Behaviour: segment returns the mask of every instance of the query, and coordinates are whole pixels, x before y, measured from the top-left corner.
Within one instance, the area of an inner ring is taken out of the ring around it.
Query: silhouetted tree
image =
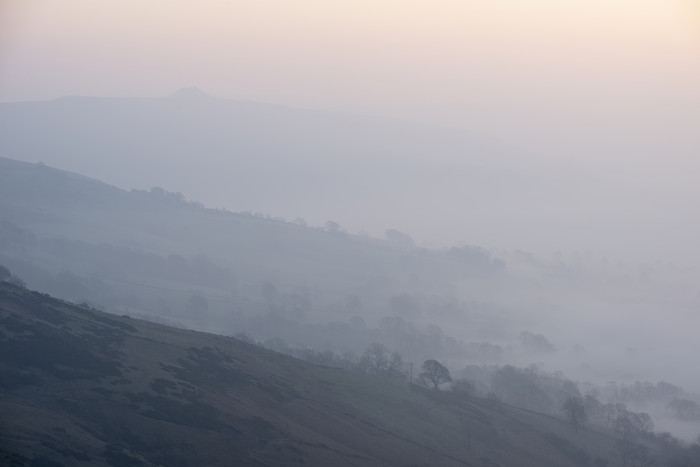
[[[361,365],[366,372],[379,375],[383,374],[388,365],[389,359],[389,350],[385,345],[375,342],[366,349],[361,359]]]
[[[654,428],[654,424],[653,420],[649,414],[644,412],[634,413],[635,417],[635,424],[639,432],[644,433],[648,433],[652,432]]]
[[[630,440],[642,434],[652,432],[654,425],[652,418],[646,413],[642,412],[638,413],[627,410],[623,404],[619,404],[617,408],[617,412],[612,423],[612,428],[620,434],[624,440]]]
[[[374,342],[367,348],[362,356],[358,365],[361,370],[373,374],[390,377],[400,375],[403,362],[401,355],[397,352],[391,352],[385,345]]]
[[[505,365],[499,369],[493,374],[492,381],[492,388],[503,401],[516,406],[543,412],[557,410],[561,407],[542,387],[547,385],[550,380],[547,376],[540,373],[537,368],[533,366],[525,369],[520,369],[510,365]]]
[[[583,399],[579,397],[568,397],[565,401],[562,407],[566,415],[567,420],[577,433],[587,419],[587,416]]]
[[[585,411],[587,415],[588,419],[595,423],[601,424],[601,425],[606,423],[606,409],[605,405],[598,400],[594,394],[588,394],[583,397],[583,402]]]
[[[425,361],[422,366],[423,370],[419,375],[419,379],[421,379],[429,382],[433,385],[433,389],[438,390],[440,384],[453,381],[447,368],[437,361],[431,359]]]
[[[405,377],[405,374],[401,371],[404,365],[403,360],[401,356],[398,352],[392,352],[387,370],[387,376],[392,377]]]
[[[691,400],[678,398],[674,398],[668,403],[667,408],[673,413],[674,417],[683,420],[693,421],[696,420],[700,420],[700,405]]]

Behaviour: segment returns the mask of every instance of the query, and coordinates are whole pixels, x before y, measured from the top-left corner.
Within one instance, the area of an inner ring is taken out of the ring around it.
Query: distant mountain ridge
[[[0,156],[31,162],[42,162],[93,177],[125,189],[161,186],[167,190],[183,192],[209,206],[260,212],[291,218],[302,216],[317,226],[334,219],[343,225],[370,226],[376,236],[390,227],[423,235],[426,222],[438,226],[451,223],[443,214],[458,200],[480,222],[470,228],[473,236],[509,203],[545,203],[553,181],[513,168],[514,164],[522,168],[524,151],[490,137],[465,131],[328,111],[300,109],[264,103],[209,97],[198,88],[184,88],[166,98],[123,98],[67,97],[45,102],[0,103]],[[535,198],[521,199],[516,193],[532,192]],[[481,205],[484,199],[497,204],[488,209]],[[416,211],[427,217],[422,223],[416,219]],[[460,235],[449,243],[470,239]]]
[[[211,207],[266,213],[291,219],[302,217],[315,226],[334,220],[353,232],[366,231],[377,237],[391,227],[412,234],[420,245],[449,246],[464,242],[489,247],[536,250],[550,253],[559,249],[607,249],[612,245],[638,255],[653,251],[666,251],[668,244],[659,242],[661,224],[675,225],[678,232],[697,232],[688,215],[677,213],[678,201],[668,193],[638,189],[629,179],[607,179],[605,173],[592,173],[567,165],[565,155],[559,160],[547,159],[498,139],[462,129],[431,126],[339,112],[296,108],[258,102],[211,97],[191,86],[164,98],[123,98],[69,97],[43,102],[0,103],[0,156],[34,163],[39,162],[86,175],[127,190],[159,186],[169,191],[185,193]],[[646,232],[639,246],[625,240],[638,232]],[[661,221],[650,221],[650,211]]]

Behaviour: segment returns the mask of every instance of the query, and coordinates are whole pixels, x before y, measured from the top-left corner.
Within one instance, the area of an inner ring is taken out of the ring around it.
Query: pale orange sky
[[[342,101],[332,90],[353,89],[357,97],[390,93],[386,81],[399,81],[420,98],[429,100],[454,90],[464,80],[500,81],[512,86],[514,94],[530,83],[500,75],[526,70],[525,78],[552,84],[545,71],[562,78],[598,72],[629,74],[662,70],[678,79],[698,70],[698,24],[691,0],[471,0],[370,0],[222,1],[124,0],[117,2],[90,0],[5,0],[3,4],[2,84],[0,100],[51,97],[48,81],[59,91],[119,95],[161,95],[174,86],[195,84],[227,97],[251,94],[282,96],[290,100],[309,92],[312,84],[316,100]],[[597,80],[615,86],[616,75]]]
[[[623,146],[618,152],[634,153],[636,145],[665,147],[666,141],[696,150],[700,95],[700,8],[695,0],[200,0],[3,0],[0,7],[0,101],[43,100],[68,95],[130,96],[159,97],[193,84],[218,97],[253,99],[307,107],[330,108],[469,127],[555,153],[567,142],[585,137],[576,147],[590,155],[594,148]],[[633,142],[635,134],[647,133],[658,128],[658,138],[650,142]]]

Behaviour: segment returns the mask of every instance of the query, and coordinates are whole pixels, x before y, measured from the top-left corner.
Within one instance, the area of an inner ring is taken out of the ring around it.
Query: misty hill
[[[448,295],[457,283],[468,281],[463,290],[480,289],[479,300],[486,299],[506,269],[504,263],[478,247],[462,247],[444,251],[428,251],[415,248],[409,236],[395,231],[385,239],[349,235],[333,224],[322,229],[247,214],[205,209],[177,194],[157,190],[126,192],[94,180],[41,165],[0,159],[0,260],[30,286],[73,301],[84,302],[115,312],[223,334],[248,333],[260,340],[282,338],[292,345],[356,353],[374,341],[385,341],[410,359],[459,352],[435,322],[440,319],[435,308],[451,320],[469,315],[468,331],[461,336],[502,337],[511,332],[503,328],[503,311],[498,306],[471,298],[464,304]]]
[[[444,254],[415,249],[408,235],[396,231],[386,239],[349,235],[333,223],[323,229],[247,214],[205,209],[200,204],[187,202],[182,195],[159,190],[127,192],[91,179],[43,165],[0,159],[0,207],[4,215],[3,249],[13,269],[32,284],[33,275],[29,267],[16,263],[21,258],[56,273],[66,269],[78,274],[114,281],[127,279],[151,281],[155,277],[190,286],[208,286],[230,296],[239,294],[260,296],[259,288],[264,282],[276,286],[280,295],[290,290],[305,294],[308,300],[343,300],[354,293],[366,298],[403,289],[409,279],[414,287],[437,291],[449,286],[442,282],[445,277],[484,277],[496,275],[505,268],[502,263],[479,248],[457,248]],[[78,300],[89,298],[74,295],[66,297]]]
[[[683,271],[670,265],[624,266],[593,255],[560,256],[551,262],[523,252],[492,252],[473,245],[434,250],[417,248],[409,235],[393,230],[383,239],[348,234],[337,224],[316,228],[263,216],[207,209],[180,194],[158,189],[128,192],[89,178],[43,165],[0,159],[0,261],[32,288],[114,312],[189,328],[231,335],[244,332],[256,339],[297,348],[360,354],[371,342],[380,342],[401,353],[407,362],[437,357],[459,368],[470,364],[547,363],[550,368],[598,381],[666,379],[692,388],[699,387],[695,373],[674,371],[692,363],[693,355],[686,350],[695,337],[692,326],[674,327],[671,341],[658,331],[672,325],[671,315],[685,320],[697,301]],[[661,309],[663,319],[638,319],[642,312],[649,316]],[[634,333],[626,332],[634,321]]]
[[[171,328],[149,322],[102,313],[84,306],[77,306],[3,282],[0,286],[0,413],[4,414],[0,432],[0,458],[4,465],[334,465],[549,466],[622,465],[616,438],[590,428],[576,432],[562,420],[511,407],[500,402],[425,389],[399,381],[309,364],[232,338]]]
[[[501,156],[513,157],[513,150],[506,145],[479,135],[337,113],[290,108],[254,102],[212,98],[196,88],[185,88],[164,99],[124,99],[69,97],[43,102],[0,104],[0,152],[7,157],[33,162],[38,161],[91,175],[124,188],[143,188],[155,185],[188,193],[209,205],[282,214],[306,215],[335,214],[341,206],[349,207],[360,199],[385,199],[384,189],[397,190],[394,184],[423,191],[420,172],[428,167],[419,159],[424,155],[433,153],[436,147],[453,146],[452,154],[434,154],[434,175],[441,177],[457,177],[453,167],[438,163],[458,154],[470,154],[466,171],[461,171],[462,182],[484,188],[498,176],[506,183],[509,175],[473,166],[480,161],[496,160]]]
[[[45,102],[0,103],[0,156],[51,165],[94,177],[127,190],[158,186],[187,194],[211,207],[224,207],[237,211],[262,212],[289,218],[303,217],[316,226],[335,219],[356,232],[363,228],[377,236],[390,227],[410,232],[422,243],[449,245],[464,241],[489,247],[538,248],[553,251],[562,247],[639,249],[626,241],[633,232],[658,228],[647,218],[650,207],[660,204],[666,193],[649,193],[628,188],[628,180],[606,180],[606,174],[592,174],[542,158],[493,138],[467,131],[323,111],[290,108],[255,102],[214,98],[195,88],[186,88],[166,98],[135,99],[117,98],[67,97]],[[656,214],[666,219],[674,211],[662,210]],[[618,219],[621,211],[625,213],[624,223]]]

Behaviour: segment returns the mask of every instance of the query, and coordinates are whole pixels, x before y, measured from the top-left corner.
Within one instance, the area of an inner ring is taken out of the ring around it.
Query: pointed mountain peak
[[[169,96],[170,98],[185,99],[201,99],[205,98],[208,99],[213,97],[196,87],[192,86],[182,88]]]

